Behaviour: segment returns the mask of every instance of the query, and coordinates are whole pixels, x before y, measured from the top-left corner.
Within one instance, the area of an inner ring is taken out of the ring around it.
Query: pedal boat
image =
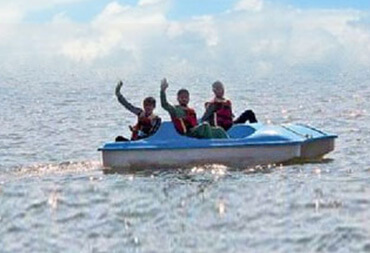
[[[103,167],[115,169],[179,168],[211,164],[221,164],[229,167],[244,168],[251,166],[284,163],[294,159],[306,159],[320,158],[334,149],[334,142],[337,136],[333,134],[329,134],[309,126],[300,124],[287,124],[279,126],[258,123],[250,124],[237,124],[228,130],[229,139],[197,139],[179,135],[171,122],[163,122],[158,131],[150,137],[142,140],[122,142],[110,142],[98,149],[102,154]]]

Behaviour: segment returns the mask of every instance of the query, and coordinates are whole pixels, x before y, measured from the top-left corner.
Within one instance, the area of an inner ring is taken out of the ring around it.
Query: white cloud
[[[113,24],[119,24],[123,25],[124,24],[128,25],[147,24],[147,25],[160,23],[165,22],[164,11],[160,9],[158,10],[154,10],[146,8],[148,6],[140,7],[134,7],[121,5],[117,2],[113,2],[108,4],[104,10],[92,21],[92,24],[99,26],[107,26]]]
[[[166,20],[162,9],[158,9],[154,11],[146,9],[146,5],[135,7],[121,5],[116,2],[112,2],[92,21],[91,28],[95,36],[83,36],[79,38],[73,38],[64,44],[62,51],[65,55],[73,59],[89,61],[99,58],[107,57],[116,50],[123,50],[132,52],[136,57],[140,58],[140,51],[152,38],[163,34],[166,27]]]
[[[49,24],[29,26],[19,29],[22,25],[16,27],[8,25],[0,25],[0,52],[3,57],[13,58],[23,55],[33,61],[37,56],[37,60],[44,55],[53,56],[65,62],[78,62],[92,65],[97,62],[102,65],[119,64],[126,69],[152,69],[153,66],[166,68],[176,71],[184,71],[188,65],[189,69],[202,71],[205,67],[219,72],[234,69],[265,74],[271,73],[292,68],[329,66],[340,69],[350,65],[370,67],[370,31],[366,20],[362,21],[366,15],[364,11],[344,10],[303,10],[278,6],[266,5],[261,1],[241,1],[235,5],[235,9],[218,15],[210,15],[174,21],[167,18],[169,0],[160,1],[146,0],[134,5],[123,5],[116,2],[109,3],[89,24],[76,24],[63,12],[53,17]],[[14,15],[14,20],[19,19],[20,14]],[[43,6],[47,5],[46,1],[39,1]]]
[[[140,6],[152,5],[161,4],[167,1],[163,0],[140,0],[138,4]]]
[[[257,12],[262,10],[263,6],[263,1],[261,0],[239,0],[241,1],[237,2],[234,8],[234,10],[239,11],[250,11]]]
[[[0,4],[0,14],[1,20],[0,18],[0,23],[4,24],[5,23],[16,23],[22,20],[24,14],[21,9],[17,8],[12,4]]]
[[[30,12],[50,8],[58,5],[75,3],[80,2],[87,1],[89,0],[26,0],[28,1],[20,0],[0,0],[0,23],[20,23],[26,15]]]
[[[3,0],[0,2],[0,6],[8,6],[10,5],[16,8],[25,10],[34,9],[41,9],[48,8],[52,6],[64,4],[68,4],[86,1],[89,1],[87,0],[26,0],[28,1],[20,0]]]
[[[53,16],[51,23],[56,24],[72,24],[73,22],[67,15],[65,12],[61,12]]]
[[[218,31],[214,23],[214,20],[212,16],[200,16],[202,17],[197,17],[187,22],[182,23],[176,22],[170,22],[167,30],[167,34],[170,39],[174,39],[183,35],[187,36],[187,38],[182,38],[188,41],[189,37],[193,37],[192,38],[196,37],[200,38],[204,41],[206,45],[211,47],[216,46],[219,42],[219,38]]]

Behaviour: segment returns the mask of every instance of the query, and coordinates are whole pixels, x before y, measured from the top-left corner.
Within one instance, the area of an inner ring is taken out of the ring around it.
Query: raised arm
[[[121,80],[117,83],[117,85],[115,91],[115,93],[119,102],[128,110],[136,115],[139,115],[143,110],[140,108],[134,106],[126,100],[124,96],[120,93],[120,90],[123,84]]]
[[[161,82],[161,87],[160,94],[161,104],[162,108],[169,112],[171,116],[175,116],[175,107],[168,103],[166,96],[166,90],[168,87],[169,86],[165,77]]]

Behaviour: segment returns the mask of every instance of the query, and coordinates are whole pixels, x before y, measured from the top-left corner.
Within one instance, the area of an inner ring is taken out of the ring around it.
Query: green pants
[[[201,139],[218,139],[229,138],[229,137],[225,130],[219,127],[215,127],[211,126],[207,123],[203,123],[191,129],[190,134],[189,132],[188,136]]]

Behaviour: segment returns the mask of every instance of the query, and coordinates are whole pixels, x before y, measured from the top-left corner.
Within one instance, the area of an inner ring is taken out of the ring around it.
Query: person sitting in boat
[[[219,81],[215,81],[212,85],[213,92],[215,96],[211,101],[205,103],[206,110],[204,114],[201,119],[201,122],[208,122],[212,126],[217,126],[221,127],[226,131],[231,128],[233,124],[244,123],[248,121],[251,123],[256,123],[257,121],[255,114],[252,110],[247,110],[242,113],[234,122],[233,120],[232,105],[231,101],[225,98],[224,95],[225,91],[223,83]]]
[[[129,127],[132,132],[131,140],[137,140],[141,139],[146,138],[154,134],[158,129],[161,123],[161,118],[153,113],[156,106],[156,100],[152,97],[146,97],[143,101],[143,109],[134,106],[126,100],[124,96],[122,95],[120,91],[123,84],[122,81],[119,81],[116,86],[115,93],[118,100],[125,108],[136,115],[137,115],[137,123],[134,127],[130,126]],[[128,139],[119,135],[116,139],[116,141],[128,141]]]
[[[161,89],[160,93],[161,103],[162,108],[169,112],[172,121],[178,133],[182,135],[186,135],[190,137],[201,138],[228,138],[227,134],[222,128],[210,126],[208,123],[197,125],[197,120],[196,113],[193,108],[188,107],[190,96],[189,91],[185,89],[180,89],[177,93],[177,100],[179,104],[174,106],[167,102],[166,94],[166,90],[169,86],[167,80],[163,79],[161,82]]]

